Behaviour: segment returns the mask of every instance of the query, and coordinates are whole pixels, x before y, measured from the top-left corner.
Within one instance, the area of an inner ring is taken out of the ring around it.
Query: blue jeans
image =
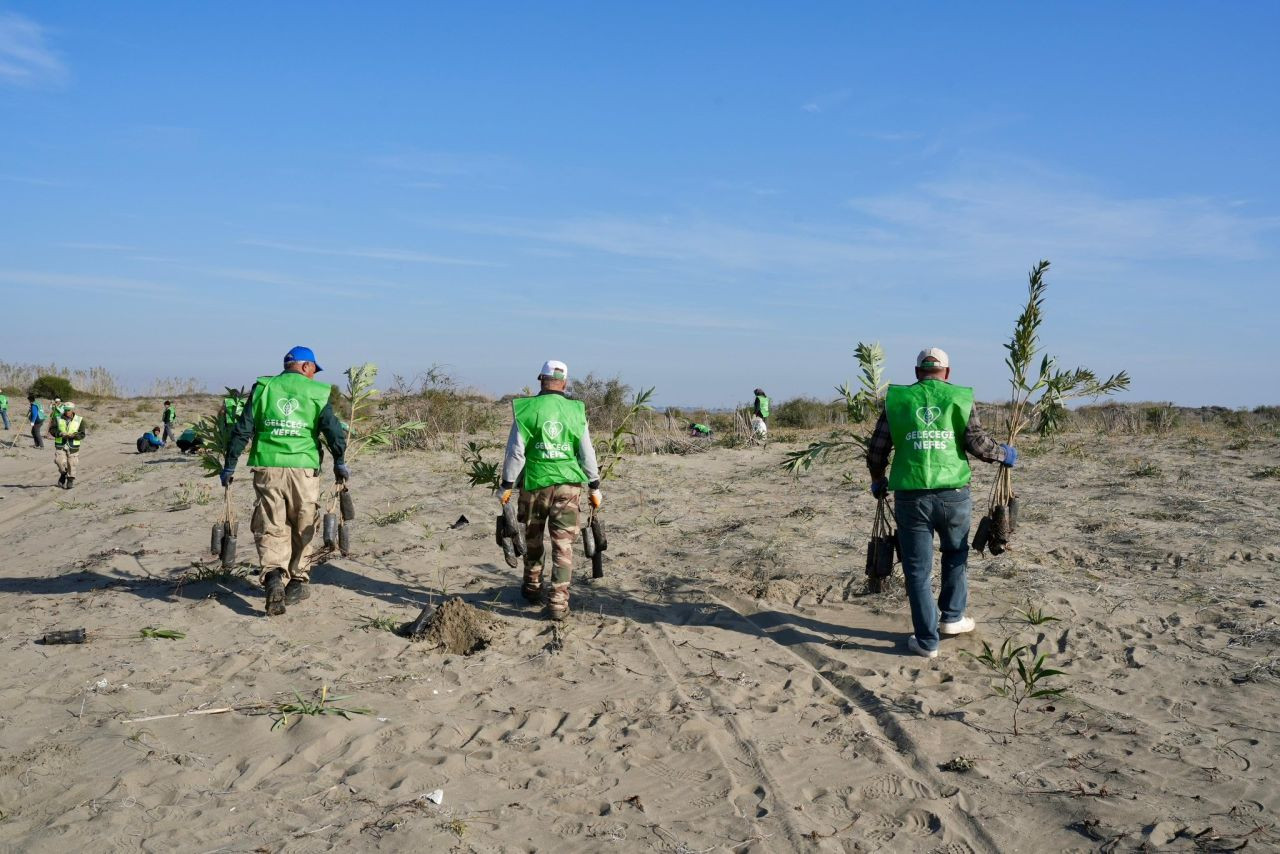
[[[964,616],[967,603],[968,587],[966,574],[971,511],[970,492],[968,486],[957,489],[899,491],[895,492],[895,509],[902,564],[909,598],[915,637],[922,648],[932,650],[939,646],[939,611],[944,622],[953,622]],[[933,536],[937,531],[941,549],[941,588],[936,607],[932,599],[931,581],[933,553]]]
[[[9,431],[10,427],[7,409],[0,409],[0,416],[3,420],[3,426],[4,430]]]

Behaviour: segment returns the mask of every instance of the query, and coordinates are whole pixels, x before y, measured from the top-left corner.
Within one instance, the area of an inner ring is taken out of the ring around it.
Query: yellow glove
[[[603,502],[603,496],[601,490],[595,489],[590,491],[589,500],[593,508],[598,510],[601,506]]]
[[[508,503],[513,493],[513,489],[506,489],[501,492],[500,499],[500,503],[504,506]]]

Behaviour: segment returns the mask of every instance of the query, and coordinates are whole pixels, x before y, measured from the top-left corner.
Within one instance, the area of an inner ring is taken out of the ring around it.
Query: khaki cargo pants
[[[525,531],[527,551],[525,557],[526,579],[531,581],[534,574],[540,582],[544,550],[544,530],[549,524],[552,547],[552,581],[554,585],[567,585],[571,581],[573,550],[578,531],[582,486],[578,484],[558,484],[531,492],[521,492],[518,507],[518,519],[525,523]]]
[[[70,478],[76,477],[78,450],[73,450],[65,448],[55,448],[55,463],[60,474]]]
[[[261,565],[262,580],[273,569],[284,570],[285,580],[308,581],[310,567],[307,552],[316,528],[321,487],[318,471],[312,469],[265,467],[253,469],[253,481],[257,498],[251,524]]]

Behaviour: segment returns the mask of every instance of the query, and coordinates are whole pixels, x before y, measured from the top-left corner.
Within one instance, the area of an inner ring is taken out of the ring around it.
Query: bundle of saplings
[[[1055,357],[1043,355],[1039,337],[1039,329],[1043,320],[1043,302],[1047,284],[1045,277],[1051,263],[1043,259],[1029,273],[1028,299],[1018,319],[1010,342],[1004,346],[1008,353],[1005,361],[1010,370],[1012,391],[1007,427],[1007,444],[1015,448],[1019,437],[1031,424],[1042,438],[1051,435],[1059,429],[1066,414],[1065,402],[1079,398],[1094,398],[1115,393],[1129,387],[1129,377],[1123,370],[1101,381],[1092,370],[1080,367],[1070,370],[1058,370]],[[1012,483],[1012,467],[1002,466],[993,483],[986,514],[979,522],[972,544],[974,549],[998,555],[1004,552],[1017,527],[1019,502]],[[1034,361],[1040,356],[1038,373],[1032,374]]]
[[[895,561],[895,554],[899,553],[898,536],[891,524],[892,512],[888,505],[888,496],[881,496],[877,501],[871,536],[867,546],[866,563],[867,588],[869,592],[876,593],[881,592],[885,579],[891,575]]]

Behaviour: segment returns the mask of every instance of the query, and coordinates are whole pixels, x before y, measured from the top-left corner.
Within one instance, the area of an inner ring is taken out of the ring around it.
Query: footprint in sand
[[[915,780],[903,778],[893,774],[888,774],[878,778],[861,789],[862,797],[869,799],[905,797],[915,799],[932,799],[937,797],[928,786]]]

